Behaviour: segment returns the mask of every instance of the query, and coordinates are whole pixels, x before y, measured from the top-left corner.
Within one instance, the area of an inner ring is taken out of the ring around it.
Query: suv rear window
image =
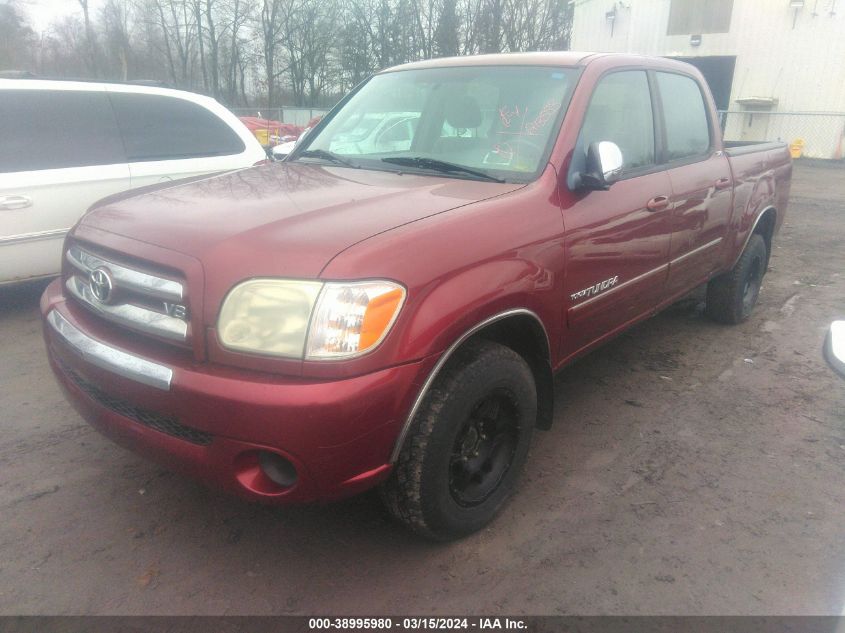
[[[186,100],[166,96],[126,93],[110,93],[110,98],[114,107],[129,162],[216,156],[237,154],[245,150],[245,144],[227,124],[206,108]]]
[[[126,163],[112,110],[104,92],[68,90],[0,90],[0,172],[14,172]]]

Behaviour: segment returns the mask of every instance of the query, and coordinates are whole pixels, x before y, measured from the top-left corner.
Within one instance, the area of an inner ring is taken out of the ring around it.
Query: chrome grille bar
[[[86,307],[108,320],[142,332],[181,342],[186,341],[188,324],[184,320],[128,303],[111,305],[102,303],[94,297],[88,284],[79,277],[74,275],[68,278],[65,285],[69,292]],[[114,270],[109,266],[110,271]]]
[[[181,283],[171,280],[147,274],[98,257],[74,245],[67,250],[66,257],[71,264],[87,276],[95,269],[101,267],[107,268],[118,286],[135,292],[164,300],[180,302],[184,297],[184,289]]]
[[[125,377],[162,390],[169,390],[173,373],[171,369],[104,344],[86,335],[68,321],[54,309],[47,316],[47,321],[58,335],[72,348],[90,363]]]

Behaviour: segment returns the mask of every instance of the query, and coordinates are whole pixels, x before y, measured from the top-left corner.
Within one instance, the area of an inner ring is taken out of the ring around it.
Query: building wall
[[[572,50],[578,50],[686,57],[718,55],[737,56],[732,87],[730,110],[741,110],[735,99],[750,97],[775,97],[778,101],[770,116],[729,115],[725,137],[759,141],[760,135],[789,142],[799,137],[805,140],[808,154],[829,158],[841,151],[845,129],[845,117],[817,117],[801,121],[781,113],[800,111],[845,113],[845,0],[806,0],[796,15],[788,0],[734,0],[729,33],[702,34],[700,46],[691,46],[689,35],[666,35],[671,0],[575,0]],[[605,14],[616,6],[616,17],[612,30]]]

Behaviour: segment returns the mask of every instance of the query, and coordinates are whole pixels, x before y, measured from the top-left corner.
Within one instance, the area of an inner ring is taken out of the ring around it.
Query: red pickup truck
[[[736,323],[748,317],[757,298],[775,235],[784,219],[792,170],[787,146],[777,143],[725,147],[707,84],[693,67],[676,61],[633,56],[556,52],[442,59],[409,64],[378,73],[349,94],[308,134],[284,162],[113,197],[96,204],[66,240],[63,275],[46,289],[41,305],[50,363],[69,399],[87,420],[113,440],[190,475],[256,500],[282,503],[337,499],[378,485],[390,513],[424,536],[443,540],[471,533],[489,522],[515,489],[535,428],[548,429],[553,419],[554,371],[707,282],[707,313],[719,322]]]

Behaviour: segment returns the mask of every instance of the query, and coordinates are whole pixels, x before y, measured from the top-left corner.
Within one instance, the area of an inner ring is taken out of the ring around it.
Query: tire
[[[537,417],[537,393],[533,375],[527,363],[510,348],[489,341],[478,340],[467,343],[454,354],[431,386],[414,418],[391,476],[380,488],[382,499],[391,514],[418,534],[433,540],[445,541],[468,535],[487,525],[499,512],[514,489],[527,459],[531,438]]]
[[[707,285],[706,313],[710,318],[718,322],[728,324],[738,324],[749,317],[758,298],[767,263],[767,248],[763,237],[758,234],[753,234],[736,265],[728,272],[711,280]]]

